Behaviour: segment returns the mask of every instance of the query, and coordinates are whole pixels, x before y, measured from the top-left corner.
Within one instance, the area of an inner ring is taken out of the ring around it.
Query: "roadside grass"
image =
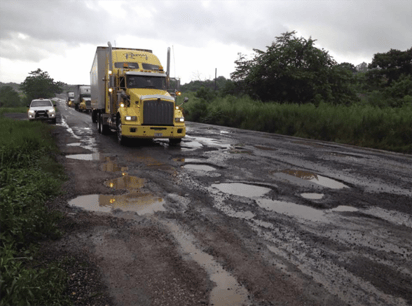
[[[53,127],[39,122],[19,121],[0,116],[0,252],[0,290],[1,296],[0,305],[70,305],[69,298],[63,294],[66,289],[67,279],[66,272],[60,268],[58,263],[53,263],[45,266],[38,257],[39,241],[59,238],[61,234],[57,227],[57,223],[62,216],[59,212],[49,210],[45,203],[59,194],[62,182],[66,179],[63,167],[54,160],[53,154],[58,153],[50,132]],[[17,112],[15,108],[10,112]]]
[[[248,97],[237,97],[231,96],[219,97],[208,101],[200,98],[196,98],[194,94],[189,94],[189,102],[183,105],[186,120],[253,130],[334,142],[412,154],[412,103],[396,108],[386,107],[382,108],[369,105],[356,104],[349,106],[327,104],[322,102],[317,106],[310,104],[293,104],[263,103],[259,101],[255,101]]]
[[[27,107],[18,107],[14,108],[4,107],[0,107],[0,116],[4,114],[5,113],[27,113],[28,109]]]

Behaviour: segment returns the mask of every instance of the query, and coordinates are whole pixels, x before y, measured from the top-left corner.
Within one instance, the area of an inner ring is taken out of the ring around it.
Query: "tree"
[[[271,101],[295,103],[307,103],[322,100],[332,103],[346,103],[348,96],[356,98],[350,87],[350,81],[354,67],[347,64],[336,68],[337,63],[326,51],[315,47],[315,40],[295,37],[296,31],[283,33],[267,48],[266,52],[254,49],[255,54],[253,59],[247,59],[245,55],[239,53],[239,59],[235,62],[236,66],[235,71],[230,76],[240,90],[254,98],[264,101]],[[343,75],[339,74],[343,71]]]
[[[367,73],[368,82],[373,86],[378,89],[382,87],[387,87],[391,86],[392,82],[396,81],[403,75],[408,76],[408,75],[412,76],[412,48],[404,51],[393,49],[385,53],[379,53],[375,54],[371,64],[368,65],[369,70]]]
[[[61,82],[56,82],[49,76],[48,72],[44,71],[43,72],[40,68],[35,71],[30,72],[28,78],[27,76],[25,80],[20,87],[22,91],[26,94],[27,102],[37,98],[48,98],[53,96],[58,93],[62,93],[65,83]]]
[[[16,107],[20,106],[21,101],[18,92],[14,90],[11,86],[4,86],[0,88],[0,106],[5,107]]]

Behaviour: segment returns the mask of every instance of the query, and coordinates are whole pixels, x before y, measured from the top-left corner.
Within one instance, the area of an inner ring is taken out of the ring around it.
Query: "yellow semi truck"
[[[149,50],[112,47],[109,41],[108,47],[97,47],[90,75],[91,93],[92,121],[97,123],[98,132],[105,134],[116,130],[118,142],[123,145],[129,138],[144,138],[148,139],[161,138],[168,138],[171,145],[179,144],[186,133],[185,122],[181,106],[176,105],[176,90],[170,88],[170,47],[167,54],[167,72],[162,66],[158,58]]]

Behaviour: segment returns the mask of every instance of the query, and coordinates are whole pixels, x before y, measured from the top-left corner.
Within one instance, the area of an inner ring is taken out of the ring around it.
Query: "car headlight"
[[[33,110],[29,110],[28,113],[34,115],[35,113],[35,111]]]
[[[126,116],[125,119],[127,121],[136,121],[137,120],[137,116]]]
[[[175,120],[175,122],[184,122],[184,117],[176,117]]]

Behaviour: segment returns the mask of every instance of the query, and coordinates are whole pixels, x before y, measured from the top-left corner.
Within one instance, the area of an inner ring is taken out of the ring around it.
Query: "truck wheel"
[[[106,135],[108,134],[110,130],[108,126],[106,125],[104,125],[103,121],[103,117],[101,114],[99,117],[99,131],[101,134]]]
[[[96,126],[99,133],[101,133],[100,124],[100,113],[97,113],[96,116],[96,120],[97,124]]]
[[[127,141],[127,138],[126,137],[122,135],[122,125],[120,122],[117,126],[117,139],[119,144],[121,145],[125,145]]]
[[[92,111],[92,116],[91,114],[92,120],[92,122],[95,123],[97,122],[96,117],[96,111]]]
[[[172,138],[170,139],[169,140],[169,145],[172,146],[179,145],[181,142],[181,138]]]

